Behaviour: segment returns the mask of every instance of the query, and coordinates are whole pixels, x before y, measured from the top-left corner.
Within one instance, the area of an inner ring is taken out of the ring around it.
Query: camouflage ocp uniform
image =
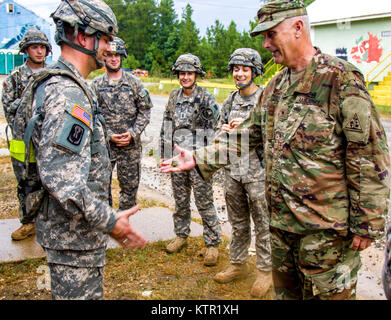
[[[140,80],[129,72],[123,70],[122,78],[117,82],[113,82],[106,73],[94,79],[92,83],[92,87],[98,96],[98,102],[103,111],[103,114],[106,122],[107,134],[109,139],[114,134],[118,134],[129,132],[132,137],[129,145],[119,147],[110,141],[111,154],[110,155],[113,169],[117,163],[117,173],[120,189],[119,209],[122,210],[130,208],[137,204],[137,192],[139,184],[141,171],[141,161],[142,149],[140,136],[150,121],[151,109],[153,106],[148,91],[144,86]]]
[[[230,260],[232,264],[244,264],[248,259],[248,249],[251,241],[250,218],[254,221],[256,256],[256,266],[259,270],[266,271],[271,271],[271,256],[269,222],[269,215],[267,211],[265,199],[265,171],[261,163],[263,150],[258,150],[254,149],[243,155],[238,162],[225,167],[225,177],[224,181],[225,197],[229,221],[232,227],[232,233],[230,245]],[[223,102],[219,124],[219,129],[224,124],[228,124],[234,119],[246,119],[257,103],[264,88],[258,86],[258,90],[250,96],[244,96],[240,95],[239,91],[235,91]]]
[[[271,217],[270,223],[272,234],[271,242],[273,258],[273,278],[278,298],[291,299],[344,299],[354,298],[358,271],[361,265],[359,252],[351,250],[352,234],[376,239],[382,236],[384,231],[384,216],[388,210],[390,157],[385,132],[376,109],[366,89],[361,72],[348,62],[322,53],[318,50],[300,78],[292,82],[291,71],[286,68],[271,80],[265,89],[256,108],[251,112],[250,117],[240,127],[238,143],[231,143],[218,137],[210,147],[196,152],[197,164],[204,177],[208,178],[212,173],[223,165],[223,161],[206,163],[205,159],[210,159],[217,155],[228,161],[229,151],[240,152],[240,134],[248,129],[250,149],[263,143],[266,163],[266,197]]]
[[[196,86],[194,91],[190,97],[185,97],[181,88],[173,90],[170,95],[163,117],[163,122],[161,130],[161,156],[168,159],[174,144],[192,150],[198,147],[204,146],[207,142],[213,138],[217,123],[217,116],[219,111],[219,107],[213,96],[204,88]],[[221,241],[221,228],[219,223],[214,205],[212,183],[211,181],[204,181],[197,171],[194,169],[188,172],[171,173],[172,188],[175,201],[175,210],[173,215],[174,223],[174,230],[178,238],[187,238],[190,233],[190,227],[191,217],[190,204],[191,190],[193,189],[195,202],[199,213],[202,219],[204,230],[203,235],[206,246],[217,246]]]
[[[2,103],[6,119],[11,133],[16,111],[20,101],[22,94],[28,83],[33,72],[27,64],[27,62],[22,65],[17,67],[8,75],[3,84],[2,99]],[[11,161],[16,179],[18,183],[17,192],[19,203],[19,217],[21,224],[26,224],[34,222],[35,217],[28,214],[25,209],[25,196],[20,185],[23,174],[23,163],[11,157]],[[13,142],[10,140],[10,150],[13,151]],[[31,174],[35,170],[30,170]]]

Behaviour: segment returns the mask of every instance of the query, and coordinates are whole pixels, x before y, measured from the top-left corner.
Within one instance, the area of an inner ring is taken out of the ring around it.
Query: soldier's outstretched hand
[[[147,241],[144,236],[140,234],[130,225],[129,221],[129,217],[134,214],[138,211],[138,205],[137,205],[129,209],[118,212],[119,217],[113,229],[109,234],[113,238],[124,248],[128,248],[134,249],[139,248],[143,249],[146,245]]]
[[[163,173],[174,172],[178,172],[188,170],[190,170],[196,166],[196,163],[192,152],[188,150],[181,148],[177,145],[175,143],[174,148],[174,149],[178,151],[179,153],[178,155],[170,159],[161,162],[159,165],[160,168]]]

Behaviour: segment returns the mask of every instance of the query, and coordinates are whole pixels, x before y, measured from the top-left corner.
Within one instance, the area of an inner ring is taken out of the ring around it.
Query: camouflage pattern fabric
[[[111,172],[111,166],[102,124],[84,92],[78,84],[68,77],[62,76],[53,76],[46,82],[43,109],[46,118],[37,121],[33,141],[36,151],[36,157],[38,169],[42,183],[49,194],[48,209],[46,213],[42,209],[38,215],[36,223],[37,240],[44,248],[58,251],[56,258],[50,263],[64,264],[64,260],[68,260],[63,250],[72,250],[78,253],[73,260],[76,266],[87,259],[90,266],[97,266],[104,258],[104,250],[99,258],[90,252],[107,247],[108,234],[114,227],[117,220],[115,210],[108,204]],[[55,67],[60,66],[67,68],[83,81],[82,76],[72,64],[60,57]]]
[[[257,253],[256,266],[259,270],[266,271],[271,271],[271,255],[269,225],[269,216],[267,212],[265,197],[265,170],[262,168],[260,160],[255,150],[252,150],[241,158],[239,162],[225,167],[225,172],[224,187],[228,216],[232,229],[230,247],[230,260],[232,264],[244,264],[248,259],[248,250],[251,240],[250,218],[254,223],[256,255]],[[223,103],[218,127],[221,128],[222,124],[227,124],[234,119],[246,119],[251,111],[255,106],[263,90],[260,86],[255,93],[249,96],[241,96],[238,91],[233,92]]]
[[[203,237],[206,246],[217,246],[221,241],[221,229],[214,206],[212,183],[211,181],[204,181],[197,171],[194,169],[188,172],[176,173],[171,173],[172,188],[175,201],[175,209],[173,215],[174,227],[174,231],[178,238],[187,238],[190,233],[191,214],[190,205],[191,190],[193,189],[195,202],[198,212],[202,218],[203,228]]]
[[[24,64],[15,68],[6,78],[3,83],[2,97],[2,101],[4,112],[8,125],[12,127],[17,107],[21,96],[33,72],[27,64],[28,63],[24,63]]]
[[[240,153],[240,135],[248,131],[250,149],[263,144],[266,164],[266,198],[271,217],[270,225],[277,229],[299,235],[305,235],[333,229],[341,237],[351,237],[352,234],[377,239],[384,234],[385,215],[388,211],[390,158],[385,133],[376,109],[366,89],[363,77],[359,70],[346,61],[324,54],[318,50],[299,81],[290,84],[290,71],[286,68],[273,78],[264,91],[257,106],[237,132],[239,136],[235,143],[220,136],[216,138],[215,143],[195,153],[198,168],[205,179],[228,161],[230,153]],[[206,163],[207,159],[219,159],[219,161]],[[275,248],[272,242],[272,253]]]
[[[388,300],[391,300],[391,225],[389,225],[387,229],[386,235],[386,239],[385,256],[384,263],[382,271],[382,279],[384,291],[386,296]]]
[[[8,75],[3,84],[2,101],[4,112],[8,126],[12,129],[16,111],[20,101],[21,96],[28,83],[33,72],[25,62],[23,65],[17,67]],[[18,184],[17,189],[17,193],[19,204],[19,219],[22,225],[34,222],[35,218],[35,215],[32,216],[26,213],[25,206],[26,198],[21,186],[20,183],[23,177],[24,164],[21,162],[11,157],[11,161],[16,179]],[[30,164],[29,171],[31,175],[37,175],[35,164]]]
[[[278,1],[272,1],[266,4],[259,10],[257,14],[259,22],[257,26],[250,33],[251,37],[258,35],[262,32],[266,30],[270,29],[274,27],[286,19],[297,16],[301,16],[308,15],[303,0],[280,0]]]
[[[204,146],[213,139],[217,125],[217,121],[220,108],[212,94],[204,88],[196,86],[193,94],[189,97],[184,97],[180,88],[172,91],[169,97],[166,109],[163,115],[163,122],[160,135],[161,157],[169,159],[172,155],[174,143],[189,150]]]
[[[322,300],[354,300],[356,296],[357,273],[361,267],[360,252],[351,250],[352,237],[341,237],[338,233],[333,230],[326,230],[306,235],[301,235],[284,231],[276,228],[271,228],[272,255],[273,265],[273,278],[276,295],[276,299],[281,300],[307,300],[311,299]]]
[[[103,281],[104,267],[76,267],[65,265],[48,263],[51,277],[51,294],[53,300],[101,300],[104,298],[103,287]]]
[[[205,138],[197,139],[198,133],[211,139],[214,135],[217,124],[217,115],[207,119],[200,118],[200,109],[207,109],[215,111],[220,109],[212,94],[208,93],[204,88],[196,87],[193,93],[190,97],[184,97],[181,89],[173,90],[170,95],[166,109],[163,116],[163,122],[161,130],[161,153],[162,157],[170,157],[164,149],[172,150],[174,142],[188,149],[192,149],[198,146],[205,145]],[[190,201],[191,189],[193,189],[195,201],[198,211],[202,218],[204,230],[204,241],[207,246],[213,245],[214,246],[221,242],[221,229],[213,202],[213,194],[212,183],[209,181],[204,181],[196,171],[192,170],[191,172],[179,173],[171,175],[172,185],[175,202],[175,210],[173,215],[174,221],[174,228],[178,237],[184,238],[188,236],[191,216],[190,207]],[[167,132],[171,133],[167,140]],[[167,127],[172,127],[170,131]]]
[[[52,48],[50,43],[45,33],[39,29],[35,26],[31,27],[29,27],[29,28],[24,35],[22,40],[19,44],[20,52],[24,52],[30,45],[36,44],[40,44],[46,46],[47,50],[46,53],[46,57],[52,50]]]
[[[198,57],[194,55],[189,53],[190,54],[184,54],[179,56],[172,67],[172,73],[177,74],[181,71],[186,72],[186,71],[190,72],[194,72],[199,75],[203,77],[206,73],[204,70],[202,65]]]
[[[131,133],[132,139],[129,146],[119,147],[110,141],[112,168],[117,164],[117,172],[120,188],[120,198],[119,209],[123,210],[131,207],[138,203],[136,197],[140,179],[141,161],[142,150],[141,145],[140,136],[150,121],[151,109],[153,106],[147,89],[145,88],[140,79],[123,70],[123,75],[117,84],[109,78],[107,73],[94,79],[91,85],[93,89],[97,94],[99,104],[102,109],[106,124],[108,139],[114,134],[119,134],[127,132]]]

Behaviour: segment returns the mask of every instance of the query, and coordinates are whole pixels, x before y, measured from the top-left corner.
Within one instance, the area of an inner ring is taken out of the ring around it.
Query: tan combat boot
[[[213,246],[211,246],[207,248],[204,259],[204,265],[209,266],[213,266],[217,264],[219,252],[218,253],[218,248]]]
[[[21,240],[25,239],[30,236],[35,234],[35,223],[27,223],[29,224],[24,224],[19,228],[16,230],[11,234],[11,238],[14,240]]]
[[[166,247],[166,249],[168,253],[172,253],[180,251],[185,244],[187,243],[187,239],[178,237],[171,241]]]
[[[248,268],[247,264],[231,264],[227,269],[215,275],[213,279],[217,282],[220,283],[227,283],[232,281],[238,279],[244,278],[248,276]]]
[[[257,269],[256,274],[256,279],[251,289],[250,294],[254,297],[262,298],[269,290],[273,286],[272,271],[262,271]]]

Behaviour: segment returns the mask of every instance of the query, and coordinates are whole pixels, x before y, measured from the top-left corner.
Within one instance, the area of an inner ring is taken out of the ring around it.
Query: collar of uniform
[[[61,56],[58,58],[58,62],[59,62],[66,66],[73,74],[82,79],[85,80],[81,74],[74,65],[65,59]]]
[[[123,70],[123,73],[121,77],[117,83],[116,84],[113,80],[112,81],[109,77],[106,71],[104,74],[104,81],[106,82],[107,86],[111,86],[114,87],[119,85],[123,83],[121,82],[124,82],[125,73]]]
[[[195,89],[189,97],[185,97],[183,94],[183,90],[182,88],[180,96],[178,100],[178,102],[183,102],[194,103],[194,101],[196,97],[198,94],[199,88],[197,84],[195,87]]]
[[[290,86],[289,88],[286,95],[290,95],[296,92],[297,93],[301,93],[306,94],[310,93],[313,82],[313,80],[315,72],[317,65],[316,60],[317,62],[317,58],[321,53],[321,52],[319,48],[315,47],[316,51],[316,52],[310,63],[308,65],[305,70],[306,70],[302,78],[299,82],[300,83]]]

